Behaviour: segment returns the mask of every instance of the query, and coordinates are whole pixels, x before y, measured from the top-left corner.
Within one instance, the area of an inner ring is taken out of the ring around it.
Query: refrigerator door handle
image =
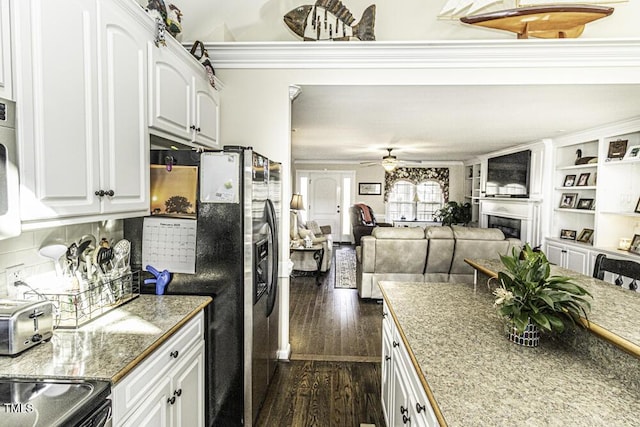
[[[268,286],[267,315],[268,316],[272,313],[275,303],[277,295],[278,272],[279,260],[278,235],[277,229],[278,229],[276,212],[273,203],[270,199],[266,199],[266,214],[267,222],[271,235],[272,246],[271,251],[271,269],[270,286]]]

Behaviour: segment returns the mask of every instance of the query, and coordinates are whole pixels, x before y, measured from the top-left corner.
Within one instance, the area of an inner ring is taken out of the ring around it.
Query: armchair
[[[315,221],[307,221],[306,224],[302,222],[299,214],[294,211],[290,211],[290,239],[292,244],[302,245],[304,237],[310,236],[314,244],[322,244],[324,250],[324,254],[320,268],[320,272],[325,272],[330,269],[332,262],[333,240],[330,226],[318,226]],[[291,254],[291,260],[293,263],[293,269],[297,271],[314,271],[318,268],[316,262],[313,258],[313,253],[309,252],[300,252],[296,251]]]
[[[353,235],[356,246],[360,246],[362,236],[370,235],[375,227],[391,227],[393,224],[385,223],[381,223],[377,222],[373,211],[370,206],[360,203],[362,204],[356,204],[349,208]]]

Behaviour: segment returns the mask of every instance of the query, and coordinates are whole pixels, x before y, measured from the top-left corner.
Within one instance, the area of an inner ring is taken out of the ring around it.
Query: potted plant
[[[437,221],[441,221],[443,225],[461,224],[466,225],[471,221],[471,205],[469,202],[462,204],[455,201],[451,201],[447,203],[435,213],[434,218]]]
[[[537,345],[540,330],[550,332],[563,332],[568,325],[580,324],[579,320],[581,316],[587,317],[587,312],[590,308],[590,303],[586,298],[592,296],[587,290],[571,282],[570,277],[550,275],[550,264],[543,252],[533,250],[526,244],[520,253],[514,248],[511,256],[501,254],[500,258],[507,271],[498,272],[498,279],[500,286],[493,293],[496,297],[495,304],[500,315],[506,318],[510,324],[509,337],[512,341],[529,346]]]

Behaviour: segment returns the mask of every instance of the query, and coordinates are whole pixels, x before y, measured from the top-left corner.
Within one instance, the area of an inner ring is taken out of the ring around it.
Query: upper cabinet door
[[[196,127],[194,137],[195,141],[203,145],[214,148],[219,147],[219,125],[220,103],[218,93],[209,85],[208,80],[200,79],[196,79],[195,92],[195,117]]]
[[[99,210],[100,200],[93,194],[99,186],[99,158],[98,73],[96,49],[95,2],[83,0],[24,0],[12,3],[16,10],[16,52],[16,88],[19,112],[17,128],[21,169],[21,212],[23,221],[93,213]]]
[[[11,32],[10,17],[9,0],[0,0],[0,97],[13,100],[12,74],[11,49]]]
[[[105,0],[100,3],[100,63],[102,74],[102,115],[103,119],[101,157],[101,190],[113,192],[113,196],[103,196],[103,205],[102,212],[109,213],[149,209],[148,195],[149,191],[149,144],[147,120],[147,41],[151,39],[151,33],[133,19],[130,14],[111,0]]]
[[[150,92],[149,125],[155,129],[180,138],[190,141],[195,125],[193,114],[193,74],[188,66],[171,50],[170,46],[162,47],[156,47],[153,43],[149,43],[150,60],[149,84]]]

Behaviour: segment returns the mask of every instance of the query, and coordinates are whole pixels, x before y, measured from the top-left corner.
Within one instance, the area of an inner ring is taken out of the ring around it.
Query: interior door
[[[340,240],[340,230],[342,230],[341,214],[342,210],[341,201],[341,174],[325,173],[309,173],[309,193],[308,212],[307,219],[316,221],[320,225],[330,225],[335,240]]]

